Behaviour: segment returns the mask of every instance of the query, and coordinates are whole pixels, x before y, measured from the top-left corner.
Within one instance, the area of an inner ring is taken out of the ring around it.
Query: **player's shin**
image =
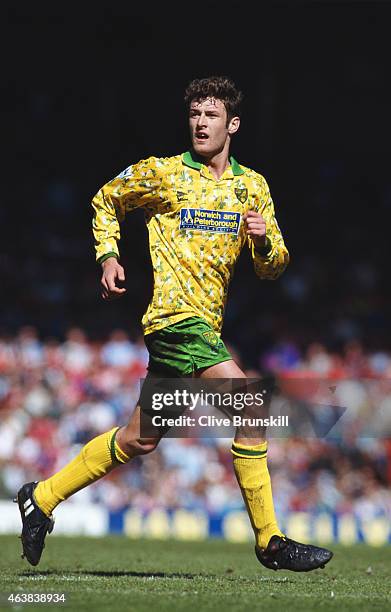
[[[118,427],[96,437],[86,444],[77,456],[58,472],[46,480],[39,482],[34,492],[34,496],[38,505],[46,515],[50,516],[54,508],[62,501],[66,499],[81,489],[103,477],[118,465],[126,463],[130,458],[119,446],[116,440],[116,435],[119,429]]]
[[[255,535],[257,545],[261,548],[266,548],[272,535],[284,536],[278,526],[274,510],[271,482],[267,464],[267,442],[251,446],[234,442],[231,449],[233,456],[234,471],[244,499],[249,516]]]

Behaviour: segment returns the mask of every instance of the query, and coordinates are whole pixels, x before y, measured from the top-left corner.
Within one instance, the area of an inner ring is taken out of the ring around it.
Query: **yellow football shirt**
[[[149,235],[149,243],[154,275],[153,297],[142,320],[144,333],[147,334],[192,316],[202,317],[220,334],[228,288],[236,261],[245,243],[250,247],[256,274],[260,279],[275,279],[283,272],[289,262],[289,256],[276,220],[273,203],[267,183],[263,176],[239,164],[231,157],[229,166],[218,181],[205,165],[195,159],[191,152],[180,155],[166,158],[151,157],[132,165],[100,189],[91,202],[94,209],[93,227],[97,261],[101,262],[111,254],[119,255],[120,223],[128,212],[142,206]],[[266,248],[258,252],[246,234],[242,217],[249,210],[260,212],[265,220],[268,240]]]

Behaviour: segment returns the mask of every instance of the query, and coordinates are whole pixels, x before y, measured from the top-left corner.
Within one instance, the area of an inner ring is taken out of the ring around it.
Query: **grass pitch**
[[[303,574],[282,571],[273,573],[258,564],[251,545],[234,544],[215,540],[197,543],[166,541],[131,540],[124,537],[107,537],[102,539],[49,537],[40,566],[33,568],[20,558],[20,542],[16,536],[0,536],[0,610],[12,609],[6,598],[11,593],[66,593],[66,603],[57,605],[27,604],[12,608],[22,610],[40,610],[47,609],[124,611],[142,612],[167,611],[223,611],[248,612],[252,610],[294,611],[319,610],[391,610],[390,591],[391,547],[375,548],[359,545],[350,548],[333,546],[335,556],[325,569]]]

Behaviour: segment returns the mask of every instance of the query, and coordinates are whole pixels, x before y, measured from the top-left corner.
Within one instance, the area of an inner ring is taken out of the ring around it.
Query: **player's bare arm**
[[[120,287],[119,284],[125,282],[125,273],[123,268],[115,257],[111,257],[102,262],[101,292],[102,298],[105,300],[111,300],[119,298],[126,292],[126,288]]]

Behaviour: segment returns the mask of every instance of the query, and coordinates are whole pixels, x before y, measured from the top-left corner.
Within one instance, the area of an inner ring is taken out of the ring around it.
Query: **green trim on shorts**
[[[210,325],[202,318],[194,316],[146,335],[144,339],[149,353],[148,371],[168,377],[179,377],[192,375],[195,371],[232,359],[223,342]]]

